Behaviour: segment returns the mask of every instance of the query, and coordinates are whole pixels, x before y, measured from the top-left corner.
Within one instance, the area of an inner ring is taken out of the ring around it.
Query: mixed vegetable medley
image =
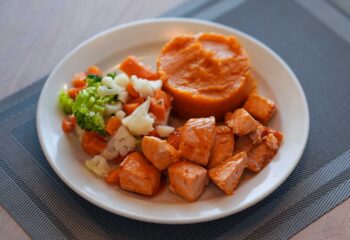
[[[221,100],[216,92],[221,91],[226,105],[212,115],[187,118],[183,126],[176,128],[168,124],[171,111],[174,104],[178,107],[184,105],[182,95],[187,99],[191,98],[191,105],[183,108],[192,109],[195,114],[201,113],[201,109],[196,109],[196,104],[206,107],[200,97],[205,95],[205,101],[210,103],[212,96],[206,92],[200,92],[198,86],[204,89],[201,77],[205,78],[205,71],[213,68],[214,63],[198,64],[196,61],[219,56],[232,57],[227,47],[223,48],[222,44],[231,44],[233,40],[223,41],[224,35],[214,34],[205,37],[205,45],[211,47],[203,50],[207,55],[193,58],[187,61],[181,59],[192,74],[187,74],[181,70],[181,78],[177,71],[184,68],[179,65],[181,52],[181,45],[177,42],[175,52],[169,50],[169,45],[165,46],[162,53],[167,63],[158,62],[158,67],[163,65],[163,71],[153,71],[133,56],[129,56],[120,63],[116,72],[103,73],[97,66],[90,66],[86,71],[75,74],[71,82],[71,87],[60,92],[58,98],[59,104],[66,117],[62,121],[63,132],[77,134],[83,150],[92,157],[85,161],[85,166],[98,177],[104,178],[107,183],[119,185],[121,189],[145,195],[151,196],[159,192],[161,179],[168,179],[170,190],[188,201],[198,200],[210,180],[227,195],[233,194],[245,169],[258,173],[270,162],[277,152],[284,136],[279,132],[263,125],[269,121],[276,109],[274,102],[260,95],[249,85],[252,78],[247,67],[242,68],[242,77],[231,78],[231,82],[244,81],[246,96],[234,88],[233,93],[244,100],[239,106],[231,107],[231,111],[226,111],[227,103],[237,100],[231,98],[229,89],[214,86],[215,82],[210,83],[211,93],[219,104]],[[165,79],[171,75],[176,75],[180,82],[172,85]],[[170,51],[172,57],[176,56],[176,61],[168,67],[170,57],[164,56]],[[226,71],[217,78],[226,84],[223,79],[233,73]],[[225,110],[222,123],[219,118],[223,111]],[[192,115],[190,111],[179,116]],[[184,82],[185,77],[189,75],[191,79]],[[199,75],[198,79],[192,79],[195,74]],[[205,110],[206,114],[214,105]],[[184,95],[184,90],[192,93]],[[235,43],[235,49],[241,47]],[[177,107],[176,113],[182,109]],[[220,50],[226,53],[220,55]],[[172,94],[166,89],[171,89]],[[186,43],[186,48],[190,45]],[[214,55],[209,52],[214,51]]]

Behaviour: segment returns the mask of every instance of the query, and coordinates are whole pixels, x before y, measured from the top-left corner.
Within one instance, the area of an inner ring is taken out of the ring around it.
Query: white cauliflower
[[[122,120],[123,125],[127,127],[133,135],[146,135],[155,128],[153,128],[154,119],[150,116],[148,112],[150,105],[151,100],[149,97],[147,100],[133,111],[131,115],[128,116],[123,119]]]
[[[93,159],[87,160],[85,162],[86,167],[96,175],[99,177],[105,177],[111,169],[111,168],[104,157],[100,155],[97,155],[92,158]]]
[[[101,80],[102,85],[98,87],[97,92],[98,95],[104,97],[102,96],[116,95],[118,96],[117,99],[122,102],[124,103],[126,102],[128,98],[128,94],[125,88],[125,87],[118,86],[115,82],[112,77],[106,76]]]
[[[76,132],[78,136],[79,141],[80,141],[81,143],[82,139],[84,133],[84,131],[80,126],[79,128],[78,124],[76,124],[75,129]]]
[[[115,116],[121,120],[126,116],[126,113],[124,111],[120,110],[116,112]]]
[[[107,118],[108,117],[112,115],[115,114],[122,109],[122,105],[121,102],[118,102],[114,104],[106,104],[105,107],[104,114]]]
[[[130,81],[129,77],[124,73],[122,73],[118,74],[114,79],[114,82],[119,86],[125,88]]]
[[[125,126],[120,126],[116,134],[111,137],[107,144],[107,147],[102,151],[101,155],[107,159],[107,160],[111,160],[119,156],[124,156],[135,149],[136,145],[136,140],[134,136],[129,132]]]
[[[131,82],[135,90],[143,97],[150,97],[154,96],[156,90],[161,89],[162,85],[162,81],[161,80],[151,81],[145,79],[139,78],[133,75],[132,77],[131,75]]]
[[[173,131],[174,133],[175,128],[167,125],[158,125],[160,126],[156,126],[156,130],[159,136],[162,137],[168,137]]]

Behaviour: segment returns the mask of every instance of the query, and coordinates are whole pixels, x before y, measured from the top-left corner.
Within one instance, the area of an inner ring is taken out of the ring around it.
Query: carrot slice
[[[76,73],[73,78],[72,81],[72,83],[73,87],[80,88],[81,88],[85,87],[86,83],[85,78],[86,80],[86,74],[83,72],[79,72],[81,73]]]
[[[119,128],[121,125],[121,120],[118,118],[114,116],[112,116],[107,122],[105,129],[106,131],[109,135],[113,135]]]
[[[69,89],[68,88],[67,94],[68,92],[69,97],[75,100],[75,99],[79,93],[81,89],[79,88],[74,87]]]
[[[76,125],[76,118],[73,116],[71,116],[62,120],[62,127],[63,131],[67,133],[73,131]]]
[[[130,115],[139,105],[140,107],[140,103],[136,103],[138,102],[134,103],[128,103],[124,105],[123,109],[126,114],[126,115]]]
[[[105,179],[106,182],[110,184],[116,183],[119,184],[119,169],[117,168],[118,169],[114,169],[109,172]]]
[[[86,153],[87,153],[90,155],[95,155],[99,154],[105,149],[107,145],[103,137],[98,134],[93,132],[89,132],[85,131],[82,138],[82,147]]]
[[[159,134],[158,133],[155,129],[153,130],[147,134],[149,135],[147,136],[159,137]]]
[[[85,80],[77,79],[73,79],[72,82],[73,87],[78,88],[80,89],[85,87],[86,86],[86,82]]]
[[[126,87],[126,89],[129,95],[135,98],[136,98],[140,97],[139,93],[136,91],[131,83],[128,83]]]
[[[170,107],[172,99],[172,96],[164,91],[160,89],[159,89],[155,91],[155,95],[154,98],[159,99],[163,99],[164,101],[165,107],[168,108]]]
[[[128,103],[137,103],[141,104],[146,100],[142,97],[137,97],[139,98],[135,98],[129,101]]]
[[[102,76],[102,71],[99,67],[95,66],[91,66],[87,69],[86,73],[87,75],[91,75]]]
[[[149,111],[156,116],[158,122],[159,121],[164,121],[166,117],[166,108],[163,99],[158,99],[152,98],[151,100],[150,109]]]
[[[137,77],[149,80],[155,80],[159,79],[157,72],[152,71],[151,69],[147,67],[134,56],[128,56],[127,58],[123,60],[124,61],[120,64],[119,68],[129,76],[136,75]]]
[[[74,115],[70,115],[68,118],[73,126],[75,127],[77,122],[77,120],[75,116]]]
[[[85,151],[89,154],[91,155],[95,155],[99,154],[106,148],[107,144],[103,141],[102,141],[97,138],[92,138],[85,147]]]

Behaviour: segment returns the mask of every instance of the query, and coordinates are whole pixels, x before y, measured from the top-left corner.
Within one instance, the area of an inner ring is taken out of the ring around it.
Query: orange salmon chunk
[[[274,113],[276,109],[276,105],[273,101],[261,96],[257,94],[251,94],[245,103],[243,107],[246,110],[256,119],[262,122],[263,123],[267,123],[270,119]]]
[[[200,196],[204,190],[205,186],[208,184],[208,180],[207,170],[201,166],[191,162],[181,161],[183,162],[176,162],[170,165],[168,169],[169,179],[170,185],[169,187],[171,191],[177,194],[186,200],[190,202],[196,201]]]
[[[246,168],[248,160],[246,152],[242,152],[228,159],[221,163],[217,166],[209,170],[209,176],[212,181],[227,195],[232,195],[237,187],[244,170]]]
[[[270,133],[263,137],[263,141],[259,144],[252,148],[248,155],[249,160],[248,161],[248,169],[254,172],[258,172],[262,170],[273,158],[276,154],[280,146],[283,137],[278,131]]]
[[[142,150],[147,159],[160,171],[165,169],[173,162],[177,161],[179,158],[179,154],[177,150],[171,145],[164,140],[160,139],[156,137],[149,136],[145,136],[142,141]]]
[[[215,140],[215,117],[210,117],[208,118],[197,118],[189,119],[185,124],[181,132],[180,142],[179,147],[179,151],[182,157],[190,161],[206,166],[208,162],[211,150]]]
[[[209,169],[217,165],[224,160],[232,156],[234,148],[235,141],[234,140],[234,136],[230,128],[226,126],[217,126],[216,128],[215,141],[211,151],[211,154],[209,159],[208,168]]]
[[[149,195],[149,196],[154,194],[158,191],[160,184],[161,173],[149,162],[145,158],[142,154],[137,152],[133,152],[126,157],[120,165],[119,170],[119,175],[120,187],[125,190],[145,195]]]
[[[235,110],[233,114],[229,112],[225,114],[225,122],[227,126],[228,126],[232,129],[233,133],[239,135],[239,136],[243,136],[251,132],[256,130],[257,126],[257,122],[256,121],[247,111],[242,108]]]

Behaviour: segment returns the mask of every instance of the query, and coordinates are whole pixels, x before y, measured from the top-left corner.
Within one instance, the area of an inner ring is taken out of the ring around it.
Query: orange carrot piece
[[[99,67],[95,66],[91,66],[87,69],[86,74],[87,75],[91,75],[102,76],[102,71]]]
[[[148,133],[148,136],[159,137],[160,137],[158,133],[154,128],[152,131]]]
[[[136,98],[140,97],[139,93],[136,91],[131,83],[128,83],[126,87],[126,89],[129,95],[135,98]]]
[[[105,129],[108,134],[110,135],[114,135],[114,133],[118,130],[121,125],[121,120],[118,118],[114,116],[112,116],[112,118],[111,116],[107,122]]]
[[[101,136],[97,133],[85,131],[82,138],[82,142],[81,144],[84,151],[90,155],[95,155],[99,154],[105,149],[107,145],[103,137]]]
[[[141,104],[144,103],[145,99],[142,97],[137,97],[139,98],[135,98],[129,101],[128,103],[137,103]]]
[[[84,88],[86,86],[86,82],[85,80],[77,79],[73,79],[72,82],[73,87],[77,88],[81,89],[79,88]]]
[[[67,94],[68,92],[69,97],[75,100],[75,99],[79,93],[81,89],[79,88],[74,87],[69,89],[68,88]]]
[[[157,72],[152,71],[151,69],[147,67],[134,56],[128,56],[127,58],[123,60],[119,67],[119,68],[129,76],[136,75],[137,77],[149,80],[155,80],[159,79]]]
[[[71,123],[75,128],[77,121],[77,120],[75,116],[73,115],[71,115],[68,117]]]
[[[106,148],[107,144],[103,141],[102,141],[97,138],[92,138],[85,147],[86,152],[91,155],[95,155],[99,154]]]
[[[118,168],[116,169],[111,170],[105,178],[105,181],[110,184],[119,183],[119,170]]]
[[[62,120],[62,127],[63,131],[67,133],[73,131],[76,125],[76,118],[73,116],[71,116]]]
[[[73,78],[72,81],[72,83],[73,87],[80,88],[81,88],[85,87],[86,83],[85,78],[86,80],[86,74],[83,72],[79,72],[81,73],[76,73]]]
[[[166,110],[165,106],[164,101],[163,99],[158,99],[152,98],[151,100],[150,109],[149,111],[156,116],[158,122],[159,121],[164,121],[166,117]]]
[[[126,115],[130,115],[140,104],[141,103],[127,103],[126,105],[125,103],[123,109],[126,114]]]
[[[163,99],[164,101],[165,107],[166,109],[170,107],[172,99],[172,96],[164,91],[160,89],[159,89],[155,91],[155,95],[154,98],[159,99]]]

